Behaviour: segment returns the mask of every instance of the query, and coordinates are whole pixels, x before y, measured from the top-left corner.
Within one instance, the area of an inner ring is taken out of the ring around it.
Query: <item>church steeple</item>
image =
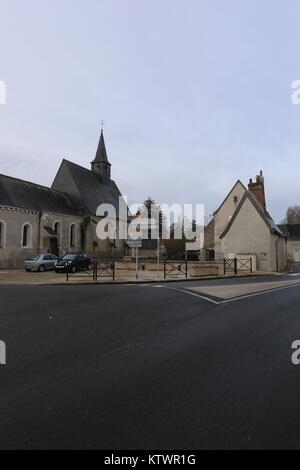
[[[92,171],[100,176],[103,180],[104,181],[110,181],[111,177],[111,165],[108,160],[106,149],[103,132],[103,128],[102,128],[97,150],[96,155],[94,159],[91,163],[91,167]]]

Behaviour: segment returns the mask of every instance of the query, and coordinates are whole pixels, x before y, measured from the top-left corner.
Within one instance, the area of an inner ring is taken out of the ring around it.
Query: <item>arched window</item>
[[[6,234],[6,226],[4,222],[2,221],[0,221],[0,250],[5,248]]]
[[[59,248],[61,244],[61,223],[58,221],[54,223],[54,232],[56,233],[58,246]]]
[[[32,246],[32,228],[30,224],[29,223],[25,223],[22,230],[22,246],[23,248],[27,248]]]
[[[74,224],[73,223],[70,227],[70,248],[75,248],[76,244],[76,225]]]

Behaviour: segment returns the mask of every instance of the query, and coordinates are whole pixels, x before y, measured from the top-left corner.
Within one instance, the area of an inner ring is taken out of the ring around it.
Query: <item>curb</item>
[[[223,276],[205,277],[177,279],[145,280],[136,280],[96,281],[63,282],[47,283],[37,283],[31,284],[17,283],[19,284],[14,283],[0,284],[4,286],[66,286],[84,286],[82,285],[91,286],[120,285],[129,285],[152,284],[159,284],[180,282],[191,282],[202,281],[226,279],[233,279],[248,278],[267,277],[271,275],[276,275],[273,273],[262,274],[255,274],[237,275]]]

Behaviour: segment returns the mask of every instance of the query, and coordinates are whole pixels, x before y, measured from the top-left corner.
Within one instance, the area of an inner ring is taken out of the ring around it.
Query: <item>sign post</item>
[[[140,239],[135,239],[137,240],[132,239],[128,239],[130,240],[127,240],[127,245],[131,248],[135,248],[136,260],[136,280],[138,280],[138,272],[139,254],[138,250],[142,247],[142,240]]]
[[[157,265],[158,281],[160,277],[160,239],[158,235],[157,244]]]
[[[136,280],[138,280],[138,265],[139,257],[138,253],[139,247],[136,247]]]

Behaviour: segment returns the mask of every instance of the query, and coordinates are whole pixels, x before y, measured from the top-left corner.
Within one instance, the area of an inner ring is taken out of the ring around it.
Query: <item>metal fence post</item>
[[[238,262],[237,258],[234,258],[234,271],[235,275],[237,275],[238,269]]]
[[[187,258],[185,263],[186,265],[186,280],[188,277],[188,261]]]
[[[225,257],[223,261],[224,265],[224,275],[226,275],[226,261]]]
[[[115,281],[115,262],[113,259],[113,281]]]
[[[164,260],[164,279],[166,279],[166,260]]]
[[[253,272],[252,259],[251,257],[250,259],[250,271],[251,275]]]

